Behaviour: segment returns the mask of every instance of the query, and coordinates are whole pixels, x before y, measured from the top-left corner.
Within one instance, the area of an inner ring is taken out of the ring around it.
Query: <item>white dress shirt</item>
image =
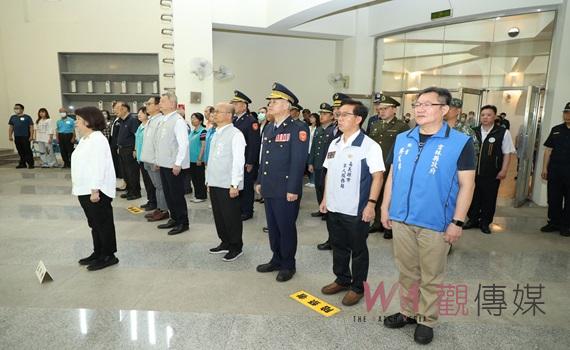
[[[505,132],[501,147],[503,155],[504,154],[516,153],[516,150],[513,143],[511,135],[509,131],[510,130],[505,130]],[[481,127],[481,133],[482,143],[484,143],[488,135],[493,128],[492,126],[489,130],[486,130],[482,125]]]
[[[92,190],[99,190],[109,197],[114,199],[116,188],[116,178],[109,144],[105,136],[99,131],[94,131],[89,135],[80,139],[79,143],[72,154],[72,165],[71,169],[72,183],[72,194],[77,196],[86,195],[90,195]]]

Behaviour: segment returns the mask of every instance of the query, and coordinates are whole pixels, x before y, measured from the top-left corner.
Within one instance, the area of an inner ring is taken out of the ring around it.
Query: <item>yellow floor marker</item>
[[[329,317],[341,311],[342,310],[335,306],[304,291],[300,291],[290,295],[291,298],[306,306],[320,314],[326,317]]]
[[[137,207],[127,207],[127,210],[133,214],[138,214],[142,212],[143,212],[145,211],[141,208]]]

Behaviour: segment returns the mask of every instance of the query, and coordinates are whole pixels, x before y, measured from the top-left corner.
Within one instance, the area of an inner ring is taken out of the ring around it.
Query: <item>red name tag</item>
[[[288,133],[286,134],[278,134],[275,139],[276,142],[288,142],[290,139],[290,134]]]

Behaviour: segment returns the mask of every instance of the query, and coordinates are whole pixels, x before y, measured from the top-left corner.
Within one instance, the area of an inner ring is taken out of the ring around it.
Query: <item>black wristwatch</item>
[[[459,220],[454,219],[450,221],[452,222],[450,223],[452,223],[459,227],[463,227],[464,226],[464,222]]]

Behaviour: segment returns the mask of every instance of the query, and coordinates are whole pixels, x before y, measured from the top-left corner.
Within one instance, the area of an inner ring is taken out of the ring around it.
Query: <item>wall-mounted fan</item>
[[[227,67],[223,65],[220,65],[218,69],[214,71],[214,75],[215,79],[222,81],[225,80],[229,80],[233,78],[234,78],[235,74]]]
[[[330,85],[337,89],[339,89],[344,88],[344,89],[348,88],[349,82],[349,76],[346,76],[341,73],[332,73],[328,75],[328,81]]]

